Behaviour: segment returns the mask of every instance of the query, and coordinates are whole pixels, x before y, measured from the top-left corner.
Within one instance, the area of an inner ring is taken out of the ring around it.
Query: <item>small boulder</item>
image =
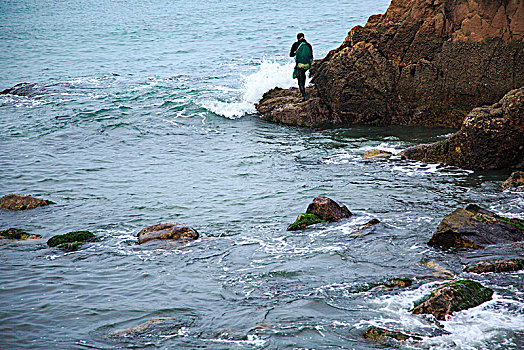
[[[0,208],[10,210],[23,210],[32,209],[37,207],[44,206],[55,203],[49,200],[38,199],[31,196],[21,196],[13,194],[10,194],[0,198]]]
[[[352,216],[352,214],[345,205],[341,205],[328,197],[318,196],[309,205],[305,213],[299,215],[295,222],[288,227],[287,231],[297,230],[301,230],[310,225],[322,222],[334,222]]]
[[[502,185],[503,190],[507,190],[509,189],[515,191],[524,191],[524,171],[515,171],[517,172],[513,172],[510,176]]]
[[[453,313],[475,307],[483,303],[492,299],[493,290],[485,287],[477,282],[469,280],[462,280],[449,283],[437,289],[430,294],[417,301],[411,311],[414,314],[432,314],[438,320],[444,320]]]
[[[513,218],[507,218],[499,216],[492,212],[481,208],[475,205],[469,205],[464,209],[457,209],[442,220],[437,229],[428,243],[431,247],[437,247],[446,249],[451,248],[470,248],[481,249],[488,245],[499,244],[505,244],[524,240],[524,220]]]
[[[478,262],[475,264],[466,268],[464,271],[467,272],[481,274],[481,273],[494,272],[498,273],[501,272],[509,272],[516,271],[524,269],[524,259],[501,259],[497,260],[491,260]]]
[[[392,153],[387,151],[381,150],[369,150],[371,151],[367,151],[363,156],[363,159],[376,158],[388,158],[394,154]]]
[[[190,227],[179,223],[164,223],[160,224],[154,225],[145,228],[141,230],[138,234],[138,243],[141,244],[153,240],[170,240],[187,241],[194,240],[198,239],[199,235],[197,231]]]
[[[388,291],[394,289],[401,288],[405,288],[411,286],[413,282],[413,280],[409,278],[406,277],[402,278],[395,278],[386,280],[381,282],[373,283],[368,283],[364,285],[350,291],[352,293],[358,293],[370,291],[383,291],[381,290]]]
[[[21,229],[15,228],[9,228],[9,229],[1,231],[0,232],[0,238],[7,239],[40,239],[41,237],[40,235],[32,234],[28,233]]]
[[[391,338],[400,341],[413,340],[418,341],[422,341],[423,339],[422,337],[417,335],[413,335],[407,332],[402,332],[390,330],[375,326],[371,326],[364,333],[363,337],[372,341],[381,343],[387,338]]]
[[[56,235],[51,238],[47,241],[47,245],[51,247],[56,247],[61,249],[73,251],[78,249],[81,244],[85,242],[91,242],[96,240],[96,236],[88,231],[73,231],[68,233],[60,235]]]

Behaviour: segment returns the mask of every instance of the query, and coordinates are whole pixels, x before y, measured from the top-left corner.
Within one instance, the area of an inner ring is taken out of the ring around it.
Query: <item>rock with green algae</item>
[[[516,218],[508,218],[497,215],[492,212],[475,205],[469,205],[464,209],[460,208],[448,215],[442,220],[437,229],[428,243],[431,247],[437,247],[446,249],[451,248],[471,248],[480,249],[486,246],[496,244],[505,244],[522,241],[524,240],[524,220]]]
[[[56,246],[58,248],[67,251],[77,251],[78,249],[82,244],[82,242],[72,242],[70,243],[63,243]]]
[[[80,244],[75,245],[73,243],[91,242],[96,240],[96,236],[92,233],[88,231],[73,231],[68,233],[60,235],[56,235],[51,238],[47,241],[47,245],[51,247],[58,247],[63,249],[67,249],[67,247],[76,248],[77,250]],[[73,245],[67,246],[67,244],[73,244]]]
[[[411,334],[408,332],[403,332],[390,330],[375,326],[371,326],[364,333],[363,337],[372,341],[381,343],[385,341],[387,338],[391,338],[400,341],[412,340],[417,341],[421,341],[424,339],[420,336]]]
[[[55,204],[52,201],[35,198],[31,196],[22,196],[14,194],[9,194],[0,198],[0,209],[13,210],[24,210],[33,209],[42,206],[46,206],[50,204]]]
[[[414,314],[432,314],[438,320],[444,320],[453,313],[475,307],[483,303],[492,299],[493,290],[485,287],[476,281],[468,280],[461,280],[455,282],[449,283],[435,290],[421,299],[414,303],[414,308],[410,311]]]
[[[482,261],[478,262],[471,266],[468,266],[464,271],[478,274],[492,272],[498,273],[503,272],[507,272],[518,271],[524,269],[524,259],[498,259],[496,260],[492,260]]]
[[[289,231],[302,230],[306,228],[308,226],[322,222],[324,222],[325,221],[319,218],[314,214],[307,213],[303,213],[298,216],[295,222],[288,226],[287,230]]]
[[[9,228],[0,232],[0,238],[9,239],[40,239],[41,237],[40,235],[32,234],[28,233],[21,229],[17,228]]]

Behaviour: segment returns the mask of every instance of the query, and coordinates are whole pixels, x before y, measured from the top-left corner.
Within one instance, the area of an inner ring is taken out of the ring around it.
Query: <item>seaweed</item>
[[[51,247],[56,247],[60,245],[65,243],[84,242],[96,241],[96,236],[88,231],[73,231],[62,235],[58,235],[54,236],[47,241],[47,245]]]
[[[298,216],[295,222],[288,226],[287,230],[290,231],[303,229],[307,226],[326,221],[319,218],[314,214],[310,213],[303,213]]]

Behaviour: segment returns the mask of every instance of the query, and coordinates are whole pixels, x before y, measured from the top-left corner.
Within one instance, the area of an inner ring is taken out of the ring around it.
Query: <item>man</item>
[[[306,92],[305,87],[306,75],[306,71],[310,68],[313,61],[313,50],[311,45],[306,41],[303,33],[297,33],[297,41],[292,45],[290,53],[290,57],[295,57],[296,64],[295,69],[293,74],[293,78],[297,78],[300,91],[302,95],[302,99],[298,102],[303,102],[307,100]]]

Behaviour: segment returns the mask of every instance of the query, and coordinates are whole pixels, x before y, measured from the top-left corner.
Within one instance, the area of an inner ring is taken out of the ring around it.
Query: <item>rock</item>
[[[389,158],[393,153],[387,151],[379,150],[369,150],[371,151],[367,151],[363,156],[363,159],[376,158]]]
[[[146,322],[131,328],[116,331],[109,333],[109,336],[128,336],[137,333],[143,332],[151,328],[156,325],[159,325],[166,322],[176,320],[175,318],[171,317],[154,317]]]
[[[96,240],[96,236],[88,231],[72,231],[65,234],[60,235],[56,235],[51,238],[47,241],[47,245],[51,247],[56,247],[67,250],[77,250],[81,243],[86,242],[92,242]]]
[[[468,267],[463,271],[467,272],[481,274],[481,273],[494,272],[498,273],[503,272],[509,272],[516,271],[524,269],[524,259],[501,259],[497,260],[482,261]]]
[[[428,163],[444,163],[467,169],[477,170],[515,168],[524,168],[524,86],[506,94],[499,102],[492,105],[473,109],[465,119],[460,130],[445,140],[430,144],[417,145],[408,148],[399,154],[405,159],[419,160]],[[517,174],[514,182],[523,184],[524,179],[522,174]]]
[[[447,284],[437,289],[430,294],[421,299],[415,303],[414,308],[410,311],[414,314],[432,314],[438,320],[444,320],[453,313],[475,307],[487,301],[491,300],[493,294],[493,290],[485,287],[477,282],[469,280],[462,280]]]
[[[370,291],[377,291],[384,290],[388,291],[392,289],[401,288],[405,288],[411,286],[413,282],[413,280],[409,278],[393,278],[388,280],[376,283],[369,283],[359,287],[351,291],[351,293],[358,293]]]
[[[394,331],[374,326],[370,326],[365,332],[363,336],[366,339],[376,342],[383,342],[386,338],[390,338],[395,339],[399,341],[413,340],[418,341],[422,341],[423,339],[422,337],[417,335],[413,335],[408,332],[404,332]]]
[[[380,223],[380,220],[376,219],[372,219],[365,224],[358,227],[358,230],[363,230],[373,226]]]
[[[47,200],[38,199],[30,196],[21,196],[13,194],[10,194],[0,198],[0,209],[17,210],[23,210],[32,209],[37,207],[44,206],[51,204],[54,204],[54,202]]]
[[[179,223],[164,223],[160,224],[154,225],[145,228],[141,230],[138,234],[138,240],[140,244],[153,240],[174,240],[185,241],[194,240],[198,239],[199,235],[197,231],[190,227]]]
[[[0,95],[4,95],[8,94],[20,96],[31,97],[37,94],[38,94],[39,88],[38,90],[38,85],[35,83],[20,83],[11,88],[6,89],[0,92]]]
[[[317,223],[323,222],[325,221],[319,218],[314,214],[307,213],[303,213],[298,216],[295,222],[288,226],[287,230],[289,231],[302,230],[306,228],[306,227]]]
[[[511,174],[511,175],[502,185],[503,190],[507,190],[510,189],[514,191],[524,191],[524,171],[516,171]]]
[[[15,228],[9,228],[9,229],[1,231],[0,232],[0,238],[7,239],[40,239],[41,237],[40,235],[32,234],[26,232],[21,229]]]
[[[365,26],[357,26],[352,29],[341,46],[333,50],[324,58],[314,63],[310,71],[313,85],[307,89],[311,98],[307,103],[297,104],[297,89],[281,90],[265,95],[256,107],[265,119],[288,124],[313,126],[318,125],[344,126],[354,124],[385,125],[438,125],[459,127],[465,117],[474,107],[494,103],[509,91],[524,85],[524,3],[520,1],[495,0],[491,1],[479,0],[461,1],[393,0],[385,14],[371,16]]]
[[[322,220],[330,222],[334,222],[352,216],[352,214],[345,205],[340,205],[335,201],[327,197],[321,196],[317,196],[313,201],[308,207],[306,213],[313,214]]]
[[[457,209],[442,220],[437,229],[428,243],[431,247],[437,247],[446,249],[451,248],[472,248],[479,249],[491,244],[505,244],[524,240],[524,221],[516,218],[507,218],[499,216],[492,212],[481,208],[475,205],[469,205],[464,209]]]

